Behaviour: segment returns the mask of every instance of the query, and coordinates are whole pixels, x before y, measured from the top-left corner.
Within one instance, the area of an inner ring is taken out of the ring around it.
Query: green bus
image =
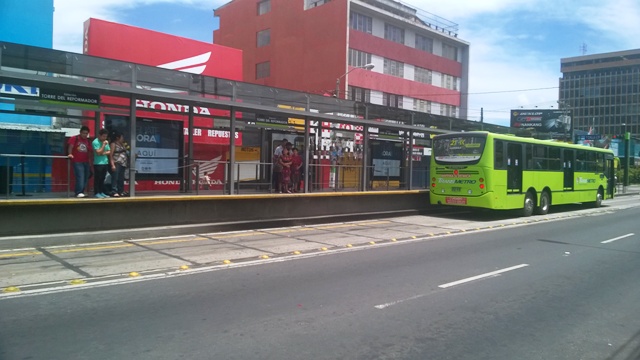
[[[547,214],[552,204],[589,203],[598,208],[604,199],[614,197],[614,155],[611,150],[516,136],[477,131],[437,135],[433,139],[430,173],[431,177],[430,200],[431,205],[447,205],[494,209],[521,209],[523,216],[529,216],[535,213],[542,215]]]

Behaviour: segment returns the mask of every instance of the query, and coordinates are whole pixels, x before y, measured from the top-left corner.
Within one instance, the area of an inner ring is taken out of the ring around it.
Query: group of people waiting
[[[302,166],[303,164],[302,158],[299,154],[297,149],[287,139],[283,139],[280,145],[275,150],[273,156],[273,178],[276,191],[280,193],[288,193],[299,192],[301,187]]]
[[[93,141],[88,140],[90,129],[86,126],[82,126],[79,135],[70,138],[67,143],[68,156],[73,165],[75,181],[75,196],[84,199],[89,179],[92,175],[94,179],[94,197],[99,198],[129,196],[124,187],[125,173],[129,163],[129,157],[123,134],[116,132],[112,133],[109,140],[109,130],[101,129]],[[110,186],[105,182],[108,173],[111,177]]]

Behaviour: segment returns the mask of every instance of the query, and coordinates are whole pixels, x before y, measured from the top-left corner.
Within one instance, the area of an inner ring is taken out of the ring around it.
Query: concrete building
[[[573,117],[573,129],[587,131],[593,126],[595,134],[621,134],[627,131],[631,132],[636,138],[640,132],[639,124],[640,102],[640,49],[573,57],[561,59],[561,71],[563,75],[560,81],[559,108],[571,110]]]
[[[428,12],[417,9],[399,1],[386,0],[233,0],[214,11],[220,22],[220,29],[213,32],[215,43],[243,50],[243,69],[245,81],[270,86],[312,93],[332,95],[352,100],[466,119],[469,69],[469,44],[458,38],[458,25]]]

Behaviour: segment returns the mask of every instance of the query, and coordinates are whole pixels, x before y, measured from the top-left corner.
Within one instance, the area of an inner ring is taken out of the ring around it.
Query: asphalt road
[[[592,213],[560,220],[395,244],[322,256],[286,260],[170,278],[48,294],[0,299],[0,359],[475,359],[640,359],[640,281],[640,233],[637,223],[640,207],[611,212]]]

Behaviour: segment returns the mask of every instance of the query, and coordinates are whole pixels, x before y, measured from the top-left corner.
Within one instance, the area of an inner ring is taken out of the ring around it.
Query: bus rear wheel
[[[592,203],[592,207],[597,208],[601,207],[603,199],[603,193],[602,189],[599,189],[596,196],[596,200]]]
[[[525,196],[523,208],[522,213],[523,217],[528,217],[532,215],[535,207],[535,203],[533,194],[531,192],[527,192]]]
[[[536,213],[539,215],[544,215],[548,214],[550,207],[550,197],[548,192],[544,190],[541,194],[540,199],[540,206],[536,208]]]

